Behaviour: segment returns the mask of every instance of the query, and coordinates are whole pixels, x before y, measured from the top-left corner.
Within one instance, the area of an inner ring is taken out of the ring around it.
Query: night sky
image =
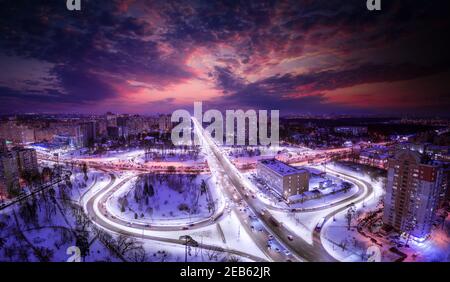
[[[82,0],[82,11],[67,11],[65,0],[43,1],[0,0],[0,113],[46,112],[65,113],[104,113],[108,111],[146,114],[166,112],[181,108],[192,109],[194,101],[203,101],[205,106],[223,109],[249,108],[260,109],[279,109],[282,114],[297,113],[326,114],[387,114],[450,115],[450,45],[447,38],[450,34],[450,1],[394,1],[382,0],[382,11],[367,11],[365,0],[283,1],[116,1]]]

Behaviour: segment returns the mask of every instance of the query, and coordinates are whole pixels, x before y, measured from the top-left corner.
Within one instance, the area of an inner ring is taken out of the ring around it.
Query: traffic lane
[[[284,226],[278,223],[278,226],[272,226],[271,222],[269,222],[267,218],[259,216],[263,208],[259,200],[251,198],[245,198],[242,190],[248,190],[240,183],[241,179],[234,173],[232,168],[228,168],[229,173],[228,176],[233,183],[235,187],[247,203],[255,212],[258,217],[264,222],[266,226],[277,238],[280,242],[298,256],[308,261],[336,261],[333,257],[326,252],[322,245],[318,246],[313,246],[294,233],[289,230]],[[223,158],[223,156],[213,149],[216,156],[221,162],[224,167],[225,167],[224,163],[228,165]],[[288,235],[292,235],[293,240],[286,239]]]
[[[113,179],[111,179],[104,189],[102,189],[99,191],[87,201],[86,207],[88,216],[91,215],[91,220],[104,229],[120,234],[126,235],[132,237],[152,240],[182,245],[185,245],[185,241],[183,240],[168,238],[154,236],[148,235],[138,235],[137,232],[142,232],[142,229],[136,229],[136,233],[131,232],[124,229],[119,228],[113,225],[108,222],[103,218],[95,214],[94,207],[94,203],[96,198],[102,191],[111,187],[114,183]],[[227,249],[220,247],[212,245],[200,243],[198,247],[205,249],[213,250],[221,252],[225,252],[237,255],[248,258],[254,261],[265,261],[265,259],[256,256],[240,251],[232,249]]]
[[[118,184],[111,189],[109,187],[106,189],[110,189],[99,201],[98,208],[104,216],[109,218],[112,221],[118,224],[129,227],[133,226],[134,227],[146,230],[161,231],[169,231],[188,230],[192,230],[208,226],[214,223],[223,218],[223,210],[217,210],[216,213],[205,219],[195,222],[191,222],[181,225],[164,226],[147,223],[132,222],[134,220],[125,220],[118,217],[110,213],[106,207],[106,203],[111,196],[121,188],[124,184],[133,178],[143,174],[139,174],[137,175],[131,176],[123,180]]]
[[[352,202],[352,204],[356,204],[360,203],[368,198],[373,192],[373,186],[369,183],[367,181],[355,178],[355,177],[345,173],[343,173],[339,171],[331,170],[335,173],[338,173],[349,179],[354,181],[356,185],[360,186],[364,185],[367,189],[362,188],[362,190],[366,192],[365,196],[357,200]],[[325,222],[337,214],[349,208],[348,204],[330,213],[325,216]],[[313,242],[322,245],[320,233],[315,230],[313,234]]]
[[[268,230],[275,235],[280,242],[297,256],[308,261],[337,261],[331,256],[330,256],[322,246],[314,247],[297,235],[292,235],[294,240],[288,240],[287,235],[292,233],[283,226],[278,223],[276,227],[272,226],[265,217],[261,217],[260,213],[262,209],[258,204],[252,198],[244,198],[244,200],[250,208],[251,207],[257,216],[265,225]],[[217,146],[213,145],[211,140],[207,139],[204,134],[200,134],[204,140],[203,144],[209,145],[209,147],[218,160],[224,171],[227,171],[227,175],[236,189],[241,194],[242,198],[244,195],[243,190],[247,190],[235,170],[236,168],[232,166],[231,162],[227,162]],[[195,126],[199,128],[198,122],[193,118]],[[274,222],[277,223],[276,219]]]

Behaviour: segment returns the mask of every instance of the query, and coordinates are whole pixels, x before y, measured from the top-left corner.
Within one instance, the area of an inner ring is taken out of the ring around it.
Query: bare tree
[[[236,256],[232,255],[231,255],[226,258],[226,262],[237,263],[235,262],[240,262],[240,258]]]
[[[205,250],[205,252],[209,260],[212,261],[214,260],[217,261],[218,257],[221,252],[215,249],[209,249]]]
[[[121,234],[121,235],[118,236],[116,243],[116,247],[118,252],[123,255],[127,252],[133,250],[137,249],[142,246],[140,246],[135,238],[130,237]]]
[[[145,249],[141,246],[139,246],[139,247],[129,252],[128,251],[127,257],[130,261],[135,262],[144,262],[147,260],[147,256],[145,252]]]

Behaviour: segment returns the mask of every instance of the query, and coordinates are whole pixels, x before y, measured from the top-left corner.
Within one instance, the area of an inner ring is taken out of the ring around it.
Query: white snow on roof
[[[264,160],[260,161],[261,164],[273,171],[281,175],[281,176],[285,176],[299,173],[305,171],[301,169],[298,169],[275,159],[266,159],[268,160]]]

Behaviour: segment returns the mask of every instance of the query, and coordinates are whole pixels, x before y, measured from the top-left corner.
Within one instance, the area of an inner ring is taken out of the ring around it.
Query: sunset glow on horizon
[[[81,12],[67,11],[64,5],[53,3],[38,5],[18,4],[12,1],[3,4],[0,20],[0,65],[2,69],[0,76],[1,113],[49,112],[103,113],[107,111],[144,114],[170,112],[179,108],[191,108],[194,101],[203,101],[207,107],[230,108],[280,109],[282,114],[298,113],[399,114],[435,114],[448,115],[450,87],[447,82],[450,78],[448,44],[442,38],[448,36],[449,26],[444,20],[450,4],[439,2],[440,7],[421,1],[402,1],[401,5],[386,2],[381,12],[367,11],[364,1],[247,1],[242,3],[230,1],[86,1]]]

